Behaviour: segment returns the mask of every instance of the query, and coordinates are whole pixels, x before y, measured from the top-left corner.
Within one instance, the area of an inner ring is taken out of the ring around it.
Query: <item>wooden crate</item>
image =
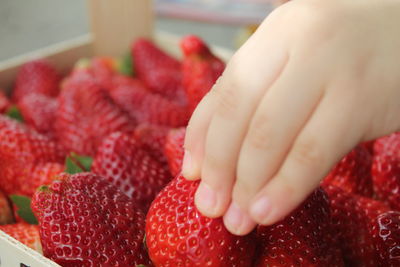
[[[168,52],[178,57],[180,56],[178,43],[180,38],[171,34],[160,32],[153,32],[153,12],[151,0],[87,0],[91,29],[90,34],[82,36],[53,45],[1,62],[0,63],[0,88],[7,90],[11,90],[18,68],[27,61],[39,58],[44,58],[51,62],[59,71],[64,73],[68,72],[76,61],[81,58],[99,55],[119,56],[126,52],[130,44],[135,38],[142,37],[152,38],[159,46]],[[4,233],[0,230],[0,266],[11,267],[28,266],[32,267],[49,266],[60,266],[27,247]],[[212,47],[213,51],[223,59],[228,60],[233,52],[224,48]]]

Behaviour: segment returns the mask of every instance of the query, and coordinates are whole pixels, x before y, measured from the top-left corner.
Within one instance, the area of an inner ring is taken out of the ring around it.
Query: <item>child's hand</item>
[[[186,150],[183,173],[186,178],[193,179],[201,177],[202,181],[196,195],[196,205],[204,215],[211,217],[224,216],[225,225],[234,234],[245,234],[251,231],[257,223],[271,225],[288,214],[312,192],[334,164],[357,144],[400,129],[400,2],[395,0],[300,0],[283,5],[270,15],[246,44],[237,52],[229,63],[223,76],[196,109],[188,127],[185,145]]]

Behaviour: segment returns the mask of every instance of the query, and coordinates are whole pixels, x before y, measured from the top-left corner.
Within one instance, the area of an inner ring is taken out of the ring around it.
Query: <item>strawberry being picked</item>
[[[27,95],[22,98],[18,104],[18,107],[23,117],[24,122],[39,132],[43,134],[51,137],[54,133],[54,125],[55,115],[57,108],[57,102],[56,98],[51,97],[41,94],[36,93],[32,93]]]
[[[21,194],[31,196],[39,185],[53,179],[54,175],[62,171],[65,157],[65,152],[59,145],[45,136],[40,134],[26,126],[4,116],[0,115],[0,183],[0,187],[8,194]]]
[[[166,139],[165,148],[165,154],[168,160],[169,167],[172,175],[175,176],[181,172],[182,165],[184,153],[184,149],[183,147],[184,143],[184,139],[186,131],[185,128],[179,128],[177,129],[171,129],[168,134]]]
[[[9,224],[14,222],[14,220],[13,213],[11,208],[10,203],[6,195],[0,190],[0,225]]]
[[[190,106],[192,112],[207,92],[208,93],[214,84],[225,69],[225,64],[211,52],[207,45],[197,36],[189,35],[182,39],[181,46],[184,55],[183,68],[183,84]]]
[[[92,171],[95,173],[104,177],[114,185],[120,188],[120,190],[133,199],[138,206],[146,213],[151,203],[157,194],[172,178],[165,160],[159,159],[157,156],[160,151],[154,150],[138,138],[133,134],[119,132],[115,132],[105,139],[99,148],[93,162]]]
[[[20,222],[20,223],[4,225],[0,225],[0,231],[2,231],[25,245],[38,252],[42,254],[42,247],[39,234],[39,229],[38,225],[34,225],[28,224],[24,222]]]
[[[144,82],[145,85],[153,92],[159,94],[172,100],[178,100],[183,97],[182,80],[182,68],[180,62],[165,53],[157,47],[150,41],[145,39],[139,39],[132,44],[131,52],[135,70],[137,77]]]
[[[372,158],[368,150],[363,146],[357,146],[349,153],[339,162],[332,169],[323,182],[324,186],[325,185],[331,184],[341,188],[347,192],[359,194],[368,197],[372,197],[373,191],[372,185],[371,170]]]
[[[378,198],[384,201],[394,209],[400,211],[400,137],[400,133],[395,133],[388,136],[380,138],[374,143],[374,154],[372,168],[372,174],[375,192]]]
[[[330,215],[328,199],[325,192],[321,189],[317,189],[294,211],[280,222],[270,226],[258,226],[257,231],[258,238],[261,245],[260,255],[254,267],[277,266],[340,266],[344,266],[341,256],[337,241],[335,238],[336,233],[332,233],[332,227],[330,223]]]
[[[83,70],[74,73],[64,82],[63,89],[59,97],[59,106],[56,114],[55,129],[56,136],[60,143],[70,151],[83,155],[93,156],[102,140],[111,133],[117,131],[126,131],[133,130],[136,124],[134,120],[116,104],[108,94],[107,90],[99,85],[92,77]]]
[[[212,219],[202,216],[195,207],[194,202],[194,195],[198,186],[198,182],[187,181],[182,176],[178,176],[165,188],[163,189],[153,202],[147,215],[146,226],[146,240],[149,253],[151,259],[156,266],[193,266],[246,267],[251,265],[254,258],[255,248],[254,236],[250,234],[246,236],[236,236],[229,233],[224,226],[221,218],[216,219]]]
[[[60,74],[56,71],[54,67],[50,65],[47,61],[41,60],[35,60],[26,63],[20,68],[18,72],[12,97],[13,101],[17,103],[25,96],[31,93],[36,93],[43,94],[48,96],[53,97],[57,96],[59,92],[59,85],[61,78]]]
[[[62,266],[135,266],[141,264],[151,266],[143,242],[144,237],[145,215],[137,208],[136,203],[102,177],[91,173],[78,173],[74,175],[63,174],[49,186],[44,186],[38,189],[32,200],[32,209],[39,222],[40,234],[44,255]]]

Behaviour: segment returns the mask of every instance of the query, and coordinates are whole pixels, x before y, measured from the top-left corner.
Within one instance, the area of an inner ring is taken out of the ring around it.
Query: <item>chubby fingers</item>
[[[190,121],[185,141],[185,158],[183,168],[183,175],[188,179],[195,179],[201,177],[202,181],[196,194],[195,201],[198,208],[204,215],[211,217],[219,217],[224,213],[230,204],[232,187],[236,177],[236,166],[242,141],[245,135],[248,124],[259,102],[270,86],[279,75],[287,61],[287,54],[283,45],[274,41],[253,42],[250,40],[233,58],[227,67],[224,73],[212,90],[196,109]],[[260,57],[269,57],[268,64],[259,61]],[[191,162],[187,161],[188,154]]]
[[[261,101],[251,119],[250,125],[246,130],[246,135],[242,142],[236,170],[236,180],[234,185],[231,205],[224,217],[226,227],[233,233],[240,234],[250,232],[255,225],[243,224],[243,218],[250,218],[247,212],[252,199],[267,183],[279,169],[294,140],[318,104],[323,94],[322,85],[322,80],[311,76],[314,71],[306,68],[299,69],[296,60],[291,59],[280,76],[270,88]],[[238,216],[230,210],[234,209],[234,205],[239,206],[243,216]]]
[[[313,114],[296,139],[282,166],[273,178],[262,189],[253,199],[249,211],[250,217],[259,224],[269,225],[274,223],[286,216],[302,202],[318,185],[320,181],[329,171],[332,166],[345,154],[359,142],[362,136],[360,135],[361,131],[358,124],[351,124],[358,119],[355,111],[353,112],[355,95],[345,96],[343,88],[333,89],[331,88],[325,96]],[[346,90],[350,92],[353,90]]]

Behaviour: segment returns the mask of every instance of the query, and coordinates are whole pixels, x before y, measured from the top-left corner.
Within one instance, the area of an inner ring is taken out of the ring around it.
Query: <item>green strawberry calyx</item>
[[[11,118],[20,122],[24,122],[23,117],[20,111],[16,105],[11,106],[8,110],[7,109],[6,115]]]
[[[29,224],[32,224],[37,225],[38,221],[35,216],[31,208],[31,198],[25,196],[17,195],[10,195],[10,198],[13,203],[17,208],[16,212],[23,220]]]
[[[74,174],[84,172],[90,172],[93,160],[91,157],[79,155],[77,154],[72,152],[66,159],[66,160],[65,164],[66,168],[65,172],[69,174]]]

